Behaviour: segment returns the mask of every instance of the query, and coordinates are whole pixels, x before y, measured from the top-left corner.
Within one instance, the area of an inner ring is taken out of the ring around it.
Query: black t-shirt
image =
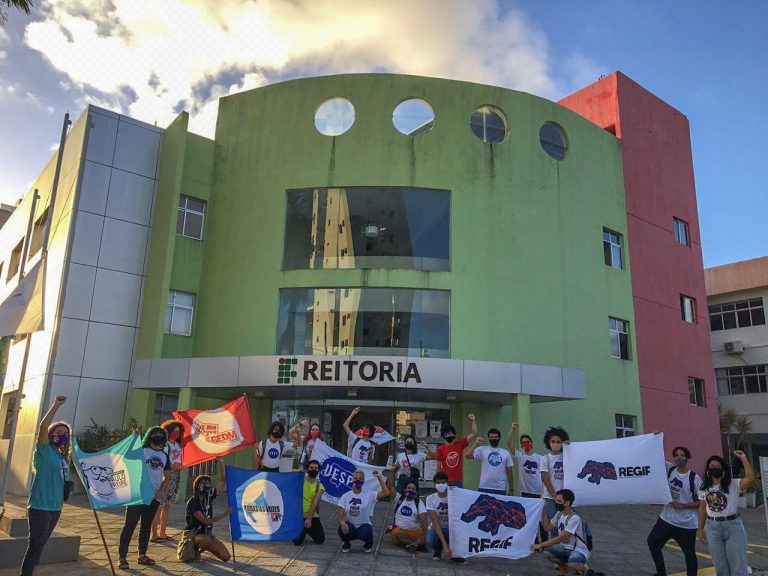
[[[186,519],[187,529],[196,530],[196,533],[210,536],[212,534],[213,524],[207,525],[200,523],[195,516],[195,512],[201,512],[207,518],[213,517],[213,510],[212,505],[217,495],[217,490],[214,488],[210,496],[206,499],[195,497],[189,499],[186,505]]]

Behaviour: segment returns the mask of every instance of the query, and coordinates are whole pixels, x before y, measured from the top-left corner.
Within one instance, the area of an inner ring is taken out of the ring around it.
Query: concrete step
[[[80,545],[80,536],[72,533],[61,531],[55,531],[49,539],[44,549],[41,559],[41,564],[48,564],[77,561]],[[27,548],[27,536],[14,538],[0,533],[0,568],[16,568],[20,567]],[[61,573],[67,573],[64,568]]]
[[[4,509],[0,509],[0,535],[12,537],[26,537],[28,533],[28,527],[26,513],[26,508],[7,502]]]

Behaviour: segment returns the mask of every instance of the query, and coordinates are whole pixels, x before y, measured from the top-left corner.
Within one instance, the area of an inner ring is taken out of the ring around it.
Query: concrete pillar
[[[179,393],[177,409],[179,411],[190,409],[195,407],[197,396],[196,390],[192,388],[182,388]],[[188,497],[188,492],[190,469],[186,467],[181,470],[179,491],[176,499],[177,503],[180,500],[185,502]]]

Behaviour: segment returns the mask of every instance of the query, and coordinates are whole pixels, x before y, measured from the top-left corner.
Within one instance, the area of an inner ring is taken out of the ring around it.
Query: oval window
[[[472,113],[470,117],[470,127],[477,138],[487,143],[500,143],[505,140],[507,133],[507,123],[503,113],[498,108],[488,105],[476,108]]]
[[[567,149],[567,143],[564,131],[560,126],[552,122],[547,122],[540,128],[540,143],[544,151],[553,158],[557,160],[563,160]]]
[[[318,108],[315,114],[315,128],[322,134],[329,136],[337,136],[342,134],[349,130],[353,124],[355,119],[355,109],[351,102],[345,98],[341,97],[334,97],[323,102]]]
[[[423,134],[431,130],[434,124],[434,113],[431,107],[425,100],[419,99],[409,99],[402,102],[394,109],[392,119],[394,125],[397,130],[405,135],[414,136]]]

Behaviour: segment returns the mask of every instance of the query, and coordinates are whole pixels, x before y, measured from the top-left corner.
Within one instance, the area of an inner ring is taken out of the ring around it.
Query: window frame
[[[711,331],[721,331],[765,325],[765,303],[761,295],[755,298],[751,298],[744,300],[725,302],[709,305],[708,309]],[[742,325],[740,318],[745,312],[749,315],[749,324]],[[726,326],[726,316],[732,319],[733,325]],[[755,322],[753,318],[762,316],[762,321]],[[760,304],[754,304],[759,300]],[[725,307],[730,308],[725,311]],[[716,322],[719,318],[719,324]]]
[[[705,384],[704,379],[688,376],[689,397],[689,401],[692,406],[702,407],[706,407],[706,403]]]
[[[723,396],[768,393],[768,364],[756,364],[750,365],[723,367],[715,369],[715,375],[718,395]],[[753,390],[756,386],[757,390]]]
[[[673,216],[673,224],[675,241],[679,244],[686,246],[690,246],[690,226],[688,222],[679,218]],[[684,231],[685,236],[684,241],[681,241],[682,237],[681,230]]]
[[[163,392],[157,392],[155,396],[155,403],[153,407],[153,421],[154,425],[160,425],[164,421],[172,418],[172,412],[178,410],[178,404],[179,396],[175,394],[170,394]],[[165,401],[169,399],[173,399],[173,408],[166,410]],[[160,400],[160,407],[157,406],[158,400]]]
[[[616,413],[615,416],[615,424],[616,438],[625,438],[635,436],[637,429],[637,419],[635,415],[622,414]],[[628,425],[626,419],[630,419]],[[627,435],[628,430],[631,433]]]
[[[623,235],[605,227],[603,229],[603,244],[604,260],[606,265],[618,270],[624,270],[623,245],[622,246]],[[616,266],[613,258],[614,254],[613,248],[618,248],[618,253],[619,265]],[[616,242],[613,241],[615,236]]]
[[[618,340],[619,357],[613,354],[613,346],[611,346],[611,357],[624,360],[631,360],[631,354],[630,331],[630,326],[628,321],[618,318],[609,316],[609,342],[612,344],[615,335]],[[625,344],[626,356],[622,355],[622,341],[621,337],[622,333],[625,337]],[[624,331],[620,330],[617,323],[616,327],[612,326],[612,321],[623,324]]]
[[[196,294],[178,290],[169,289],[169,295],[166,310],[166,314],[170,313],[170,321],[166,321],[167,326],[164,326],[164,334],[170,334],[180,336],[188,337],[192,335],[195,315],[194,314],[194,310],[196,302]],[[177,308],[191,311],[190,312],[189,333],[185,333],[173,332],[173,319],[174,313]],[[192,305],[190,306],[176,303],[176,294],[183,294],[192,296]],[[167,315],[165,319],[169,319]]]
[[[693,324],[697,324],[697,307],[696,298],[680,293],[680,300],[681,318],[683,322]],[[686,303],[690,303],[690,319],[688,319],[687,314]]]
[[[207,201],[187,195],[180,194],[179,205],[177,209],[177,226],[176,235],[203,242],[205,225]],[[188,213],[200,216],[202,220],[200,228],[200,236],[198,237],[191,235],[187,233],[187,215]],[[203,206],[202,212],[189,207],[188,202],[189,198],[204,205]],[[181,219],[181,232],[178,231],[178,219]],[[184,206],[180,205],[183,200]]]

